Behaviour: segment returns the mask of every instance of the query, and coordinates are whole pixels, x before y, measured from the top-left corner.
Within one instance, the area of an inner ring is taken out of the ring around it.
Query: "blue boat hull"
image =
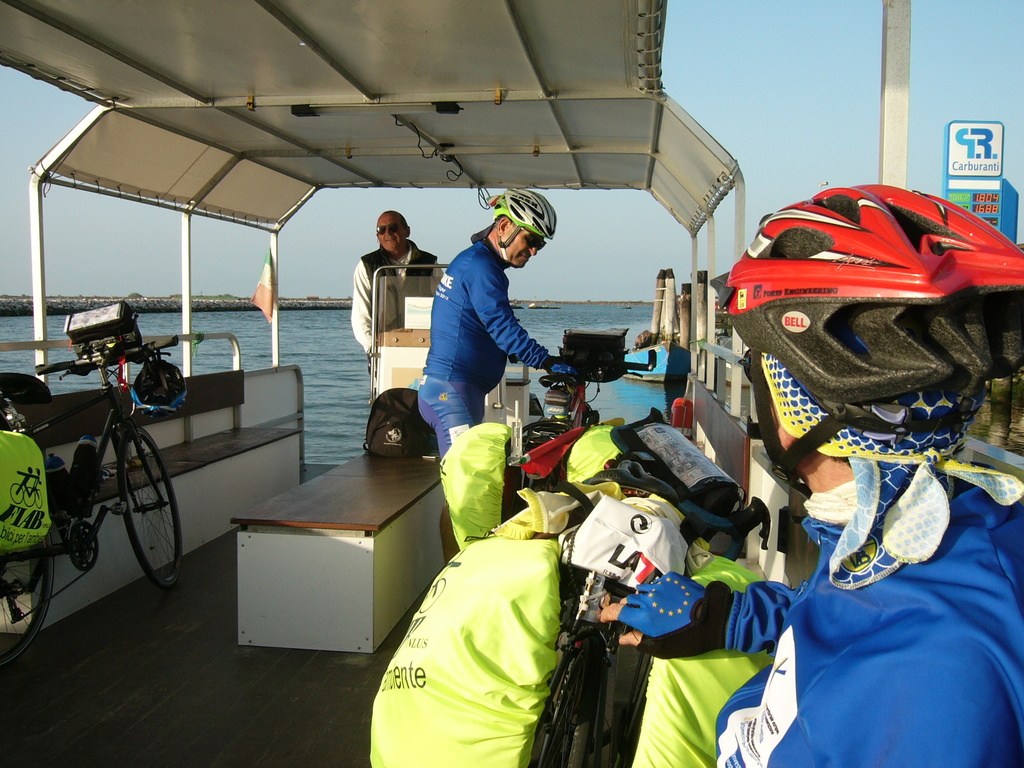
[[[690,371],[690,352],[686,348],[670,342],[662,342],[654,346],[628,351],[625,356],[626,364],[637,364],[647,366],[650,350],[654,350],[656,357],[656,363],[654,369],[650,371],[628,371],[626,377],[656,382],[683,380],[687,377]]]

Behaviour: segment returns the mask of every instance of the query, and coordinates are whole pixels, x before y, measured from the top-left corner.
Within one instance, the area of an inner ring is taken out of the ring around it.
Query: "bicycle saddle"
[[[647,472],[639,462],[626,460],[619,463],[617,467],[603,470],[585,481],[586,484],[595,484],[603,482],[612,482],[619,483],[620,487],[634,489],[659,496],[675,506],[679,504],[678,494],[669,484]]]
[[[12,372],[0,373],[0,395],[16,405],[40,405],[50,403],[53,398],[47,385],[39,379],[30,375]]]

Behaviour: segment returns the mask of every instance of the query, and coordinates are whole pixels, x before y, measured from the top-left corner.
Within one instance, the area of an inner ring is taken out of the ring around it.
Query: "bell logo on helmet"
[[[801,333],[807,330],[810,326],[810,321],[809,316],[799,311],[789,311],[784,314],[782,318],[782,324],[785,329],[793,333]]]

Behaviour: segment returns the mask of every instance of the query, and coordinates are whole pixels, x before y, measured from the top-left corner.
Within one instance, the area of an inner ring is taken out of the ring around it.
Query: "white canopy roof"
[[[120,0],[0,0],[0,62],[96,102],[96,108],[40,165],[50,181],[274,230],[281,227],[317,189],[335,187],[501,187],[647,189],[694,235],[734,184],[739,170],[736,161],[662,90],[661,69],[665,0],[361,0],[176,0],[172,2],[125,3]]]

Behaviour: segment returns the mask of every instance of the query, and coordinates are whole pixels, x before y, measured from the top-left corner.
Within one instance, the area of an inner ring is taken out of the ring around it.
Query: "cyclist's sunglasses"
[[[385,225],[380,225],[376,226],[376,235],[384,235],[386,232],[397,233],[402,229],[402,225],[398,223],[393,223]]]
[[[548,242],[542,237],[532,232],[526,231],[525,241],[528,248],[540,251]]]

